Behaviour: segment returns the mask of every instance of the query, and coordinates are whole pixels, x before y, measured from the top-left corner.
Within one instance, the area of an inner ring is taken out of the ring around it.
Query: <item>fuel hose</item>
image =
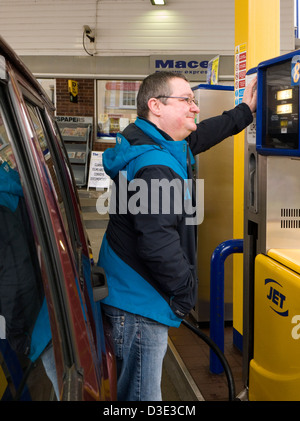
[[[219,359],[224,369],[226,376],[228,385],[229,397],[229,401],[235,401],[235,384],[232,372],[227,360],[224,354],[211,338],[198,328],[186,320],[184,319],[182,322],[185,326],[191,330],[205,342],[215,353]]]

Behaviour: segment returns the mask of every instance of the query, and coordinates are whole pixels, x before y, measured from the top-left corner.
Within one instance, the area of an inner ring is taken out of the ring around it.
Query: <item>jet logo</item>
[[[267,299],[270,300],[270,308],[276,313],[281,316],[286,317],[287,317],[289,312],[288,310],[284,310],[284,305],[286,302],[286,297],[281,291],[282,285],[272,279],[269,278],[265,279],[265,285],[269,286],[268,294],[267,295]]]

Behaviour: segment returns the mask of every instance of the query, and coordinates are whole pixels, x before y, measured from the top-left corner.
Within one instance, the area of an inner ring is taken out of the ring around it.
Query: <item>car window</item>
[[[50,175],[49,183],[51,184],[59,205],[60,212],[63,223],[73,254],[79,273],[82,269],[81,256],[83,243],[84,241],[81,236],[79,230],[79,225],[81,225],[81,221],[78,221],[78,214],[75,214],[74,206],[79,202],[78,194],[75,185],[73,174],[67,164],[68,160],[68,156],[61,138],[60,133],[55,124],[51,121],[51,128],[58,143],[55,147],[54,139],[50,140],[45,125],[45,121],[49,122],[45,113],[36,105],[26,100],[27,108],[34,126],[35,131],[49,171]],[[69,183],[71,179],[74,183]]]
[[[31,387],[30,393],[26,386],[23,392],[22,397],[29,393],[32,399],[43,400],[48,400],[52,391],[52,385],[46,375],[40,358],[36,359],[34,366],[29,358],[33,350],[31,346],[31,339],[36,322],[43,306],[44,298],[44,292],[40,266],[40,256],[38,256],[30,218],[23,193],[22,185],[12,147],[0,104],[0,257],[0,316],[1,320],[0,329],[0,379],[2,373],[2,389],[0,393],[0,399],[10,396],[14,398],[18,392],[18,385],[26,372],[26,368],[30,368],[30,373],[27,384]],[[45,341],[50,344],[51,336]],[[38,383],[42,383],[45,387],[39,387]]]
[[[32,104],[27,102],[26,104],[32,121],[34,126],[37,137],[51,176],[50,182],[51,182],[57,198],[59,204],[60,210],[64,225],[68,234],[70,233],[68,222],[66,214],[66,210],[63,199],[62,194],[57,175],[52,155],[44,129],[42,125],[42,122],[38,114],[38,108]]]

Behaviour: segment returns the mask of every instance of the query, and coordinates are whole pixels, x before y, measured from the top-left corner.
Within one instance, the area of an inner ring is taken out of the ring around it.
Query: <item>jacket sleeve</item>
[[[230,136],[237,134],[247,127],[253,120],[253,116],[251,111],[247,104],[242,103],[231,110],[225,112],[221,115],[204,120],[197,124],[197,130],[190,135],[188,139],[189,145],[193,155],[195,155],[208,149]]]

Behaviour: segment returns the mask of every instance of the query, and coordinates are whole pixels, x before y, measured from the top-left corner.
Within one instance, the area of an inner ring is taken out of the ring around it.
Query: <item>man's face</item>
[[[189,83],[183,79],[179,78],[174,78],[169,81],[170,91],[171,92],[170,96],[175,97],[182,97],[180,98],[166,98],[164,105],[161,101],[159,124],[157,126],[171,136],[176,141],[185,139],[191,132],[196,130],[196,125],[195,120],[196,114],[200,111],[197,105],[193,102],[190,104],[182,98],[187,98],[194,99],[194,94],[190,87]]]

